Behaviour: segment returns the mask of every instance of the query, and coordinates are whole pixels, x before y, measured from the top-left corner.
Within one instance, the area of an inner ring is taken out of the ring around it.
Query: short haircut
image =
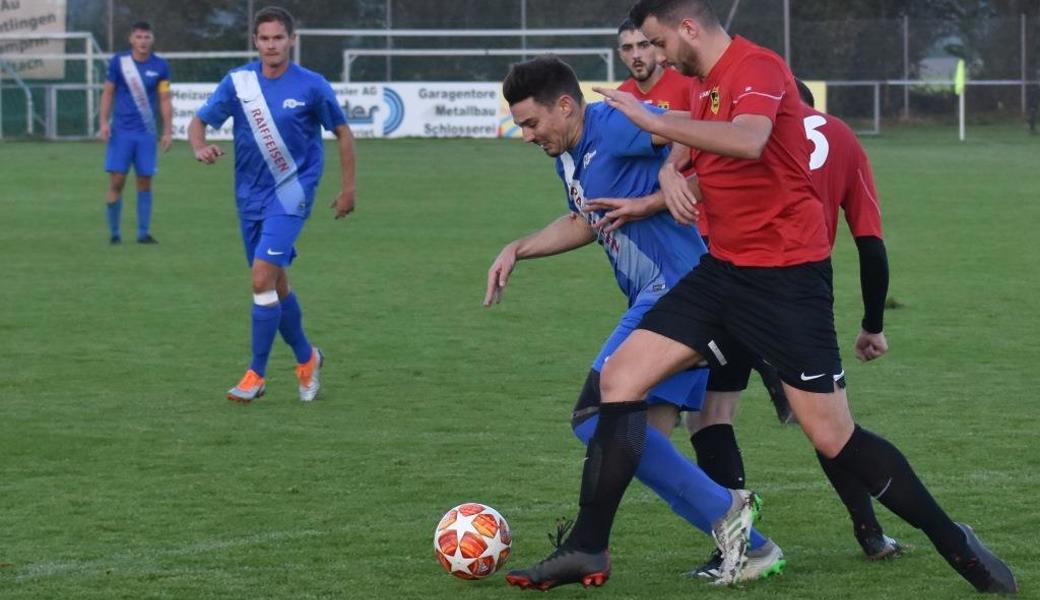
[[[720,22],[710,0],[639,0],[631,10],[629,16],[637,27],[641,27],[648,17],[653,16],[659,21],[671,24],[676,24],[684,18],[691,17],[705,25],[719,25]]]
[[[629,18],[625,18],[619,26],[617,31],[618,35],[625,32],[630,31],[634,31],[638,29],[634,22]]]
[[[253,34],[256,35],[260,24],[277,21],[282,23],[285,28],[288,35],[292,36],[295,29],[295,22],[293,17],[288,11],[283,8],[275,6],[271,6],[262,9],[255,14],[253,25]]]
[[[146,21],[138,21],[133,23],[131,27],[131,34],[135,31],[147,31],[151,33],[152,29],[151,24]]]
[[[535,102],[544,106],[550,106],[564,95],[569,95],[580,103],[584,101],[577,76],[571,67],[555,55],[546,54],[524,62],[513,64],[503,83],[503,94],[507,102],[511,106],[532,97]]]
[[[815,107],[814,96],[809,87],[801,80],[796,78],[795,81],[802,102],[811,107]]]

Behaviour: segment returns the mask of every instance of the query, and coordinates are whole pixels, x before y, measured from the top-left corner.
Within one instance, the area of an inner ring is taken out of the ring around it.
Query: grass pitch
[[[509,141],[360,141],[358,211],[345,222],[333,222],[327,206],[339,183],[330,167],[290,276],[303,304],[308,335],[328,353],[322,396],[310,406],[296,400],[292,352],[279,340],[271,360],[268,396],[248,407],[222,399],[248,365],[250,288],[233,206],[231,156],[214,168],[195,164],[183,143],[162,159],[155,185],[154,247],[134,244],[134,192],[125,194],[123,247],[108,247],[104,216],[103,147],[99,144],[1,144],[0,251],[6,257],[0,309],[0,598],[480,598],[517,596],[499,574],[481,582],[461,582],[443,573],[432,555],[431,532],[443,511],[465,500],[485,501],[505,514],[516,536],[511,566],[543,558],[554,518],[574,514],[583,448],[569,433],[568,414],[591,360],[625,306],[598,247],[519,265],[501,306],[481,308],[486,269],[502,245],[565,211],[560,182],[540,150]],[[1013,129],[977,129],[960,145],[950,131],[897,132],[866,140],[881,194],[892,270],[891,296],[901,306],[886,315],[891,354],[869,366],[856,363],[849,351],[861,317],[856,256],[844,231],[835,256],[838,325],[857,419],[899,444],[952,516],[970,523],[1015,568],[1026,598],[1037,596],[1036,507],[1040,466],[1035,417],[1038,376],[1040,184],[1036,178],[1040,141]],[[679,574],[708,555],[709,544],[638,483],[625,496],[613,540],[614,576],[602,591],[563,588],[550,593],[559,598],[975,598],[975,593],[932,551],[925,537],[879,507],[887,532],[916,547],[906,558],[878,565],[861,559],[842,509],[799,431],[779,427],[758,384],[745,396],[737,426],[751,486],[767,500],[761,528],[782,546],[791,562],[784,576],[726,591],[681,578]],[[673,439],[689,454],[689,442],[677,431]]]

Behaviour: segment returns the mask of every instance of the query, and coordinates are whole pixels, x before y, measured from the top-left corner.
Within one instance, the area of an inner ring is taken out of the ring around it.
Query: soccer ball
[[[478,503],[465,503],[449,510],[442,518],[436,528],[433,543],[436,557],[445,570],[455,576],[467,580],[484,578],[492,574],[505,563],[510,553],[512,537],[507,522],[494,508]]]

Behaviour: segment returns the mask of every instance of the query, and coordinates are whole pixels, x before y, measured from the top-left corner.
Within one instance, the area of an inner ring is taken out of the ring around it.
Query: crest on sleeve
[[[668,101],[661,101],[657,103],[658,107],[665,110],[670,110],[670,102]]]
[[[710,106],[712,114],[717,115],[719,111],[721,103],[720,99],[720,95],[719,86],[716,86],[711,89],[709,94],[711,103]]]

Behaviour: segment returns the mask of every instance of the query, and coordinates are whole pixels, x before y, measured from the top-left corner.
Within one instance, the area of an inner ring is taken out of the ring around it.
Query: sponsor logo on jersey
[[[595,156],[598,151],[594,150],[593,151],[585,154],[583,158],[583,164],[584,168],[587,168],[591,161]]]
[[[297,100],[293,98],[288,98],[283,101],[282,109],[294,109],[298,107],[306,106],[305,102]]]
[[[155,71],[151,70],[146,70],[144,74],[148,77],[158,77],[159,73]]]

